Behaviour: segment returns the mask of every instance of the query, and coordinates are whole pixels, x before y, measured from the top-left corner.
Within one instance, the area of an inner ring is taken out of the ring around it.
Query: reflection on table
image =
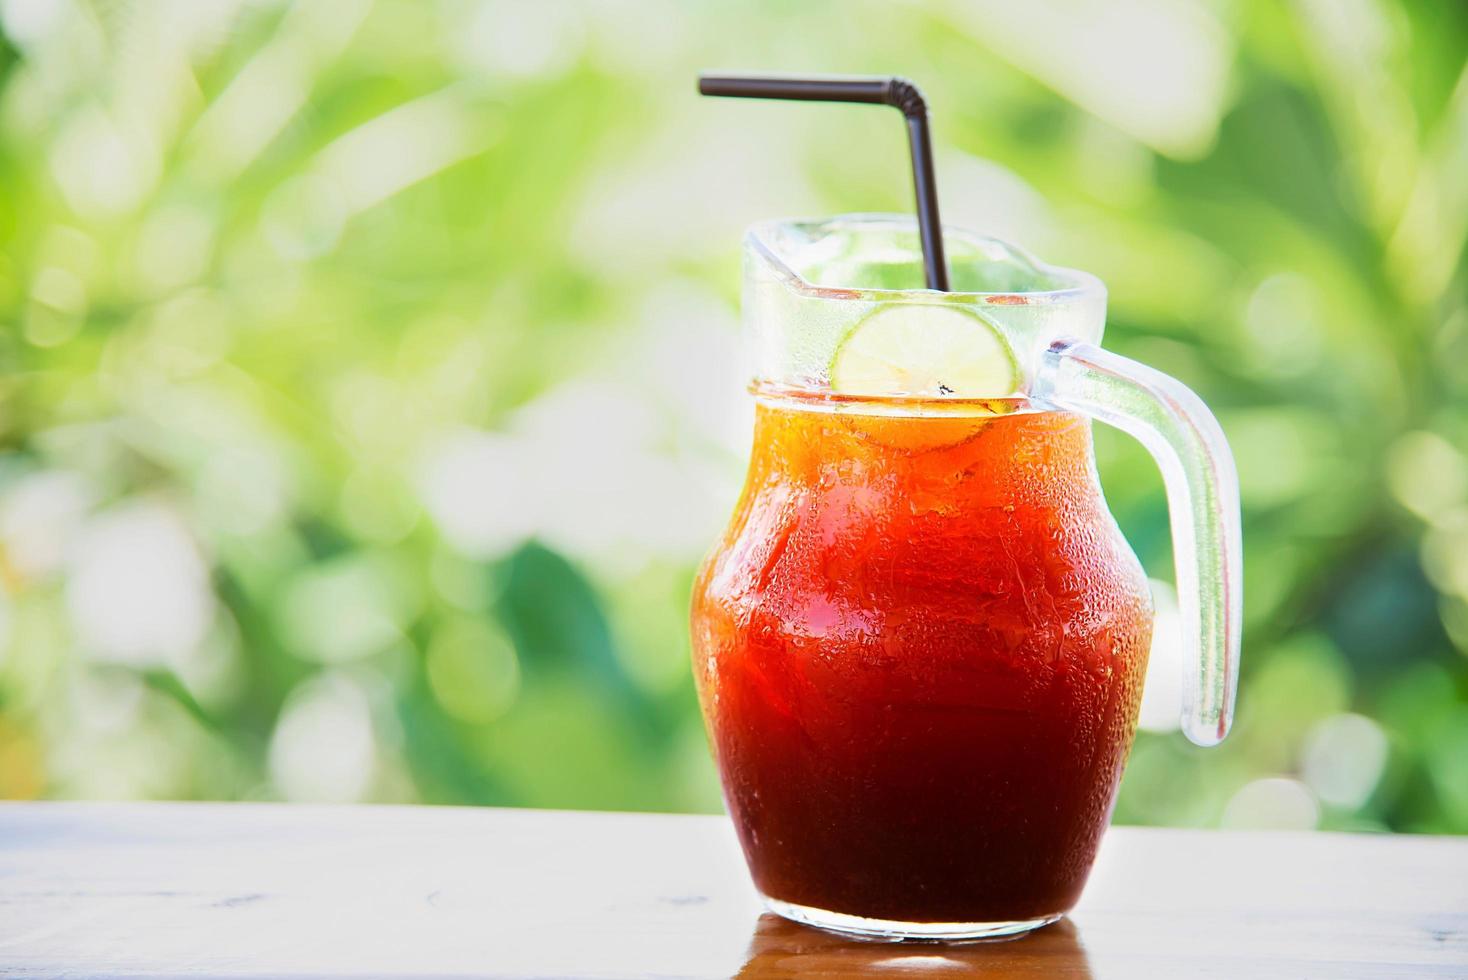
[[[805,927],[767,913],[759,917],[747,952],[747,961],[737,976],[741,978],[774,978],[843,977],[869,974],[887,977],[916,976],[939,978],[951,976],[998,978],[1056,977],[1089,980],[1092,975],[1078,929],[1067,919],[1019,938],[963,944],[944,944],[925,942],[889,942],[856,940]]]

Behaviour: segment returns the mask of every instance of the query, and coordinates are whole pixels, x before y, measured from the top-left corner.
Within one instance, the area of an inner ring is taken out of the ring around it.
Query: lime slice
[[[998,398],[1013,394],[1021,384],[1015,357],[998,329],[978,314],[958,307],[928,304],[894,304],[881,307],[854,326],[834,353],[829,370],[832,390],[848,395],[948,397],[977,399]]]

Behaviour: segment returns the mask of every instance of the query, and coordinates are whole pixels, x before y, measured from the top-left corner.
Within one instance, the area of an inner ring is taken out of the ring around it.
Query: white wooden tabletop
[[[1112,829],[1081,906],[1069,920],[1016,942],[967,946],[851,943],[761,915],[728,824],[724,818],[446,808],[334,808],[239,804],[0,804],[0,975],[21,977],[512,977],[943,976],[1182,977],[1468,977],[1468,839]]]

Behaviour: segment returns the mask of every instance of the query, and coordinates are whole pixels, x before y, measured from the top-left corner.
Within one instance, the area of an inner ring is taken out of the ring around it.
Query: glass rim
[[[943,229],[944,241],[963,240],[980,245],[987,243],[997,244],[1022,257],[1043,273],[1068,284],[1055,289],[976,292],[955,290],[946,292],[925,288],[903,289],[827,286],[812,282],[793,268],[772,243],[773,234],[784,229],[832,228],[837,229],[883,228],[917,232],[917,222],[913,216],[887,213],[848,213],[824,218],[788,218],[763,220],[748,227],[744,236],[745,247],[758,255],[787,287],[804,296],[820,300],[870,302],[934,298],[991,306],[1040,305],[1060,305],[1106,296],[1105,284],[1097,277],[1084,271],[1043,262],[1026,250],[1001,239],[972,232],[964,228],[945,224]]]

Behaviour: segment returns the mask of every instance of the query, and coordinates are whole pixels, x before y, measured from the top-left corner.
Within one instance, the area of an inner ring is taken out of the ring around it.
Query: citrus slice
[[[948,397],[971,399],[1001,398],[1015,393],[1021,382],[1016,358],[997,327],[973,311],[950,306],[930,304],[894,304],[881,307],[854,326],[837,348],[828,369],[832,390],[846,395]]]

